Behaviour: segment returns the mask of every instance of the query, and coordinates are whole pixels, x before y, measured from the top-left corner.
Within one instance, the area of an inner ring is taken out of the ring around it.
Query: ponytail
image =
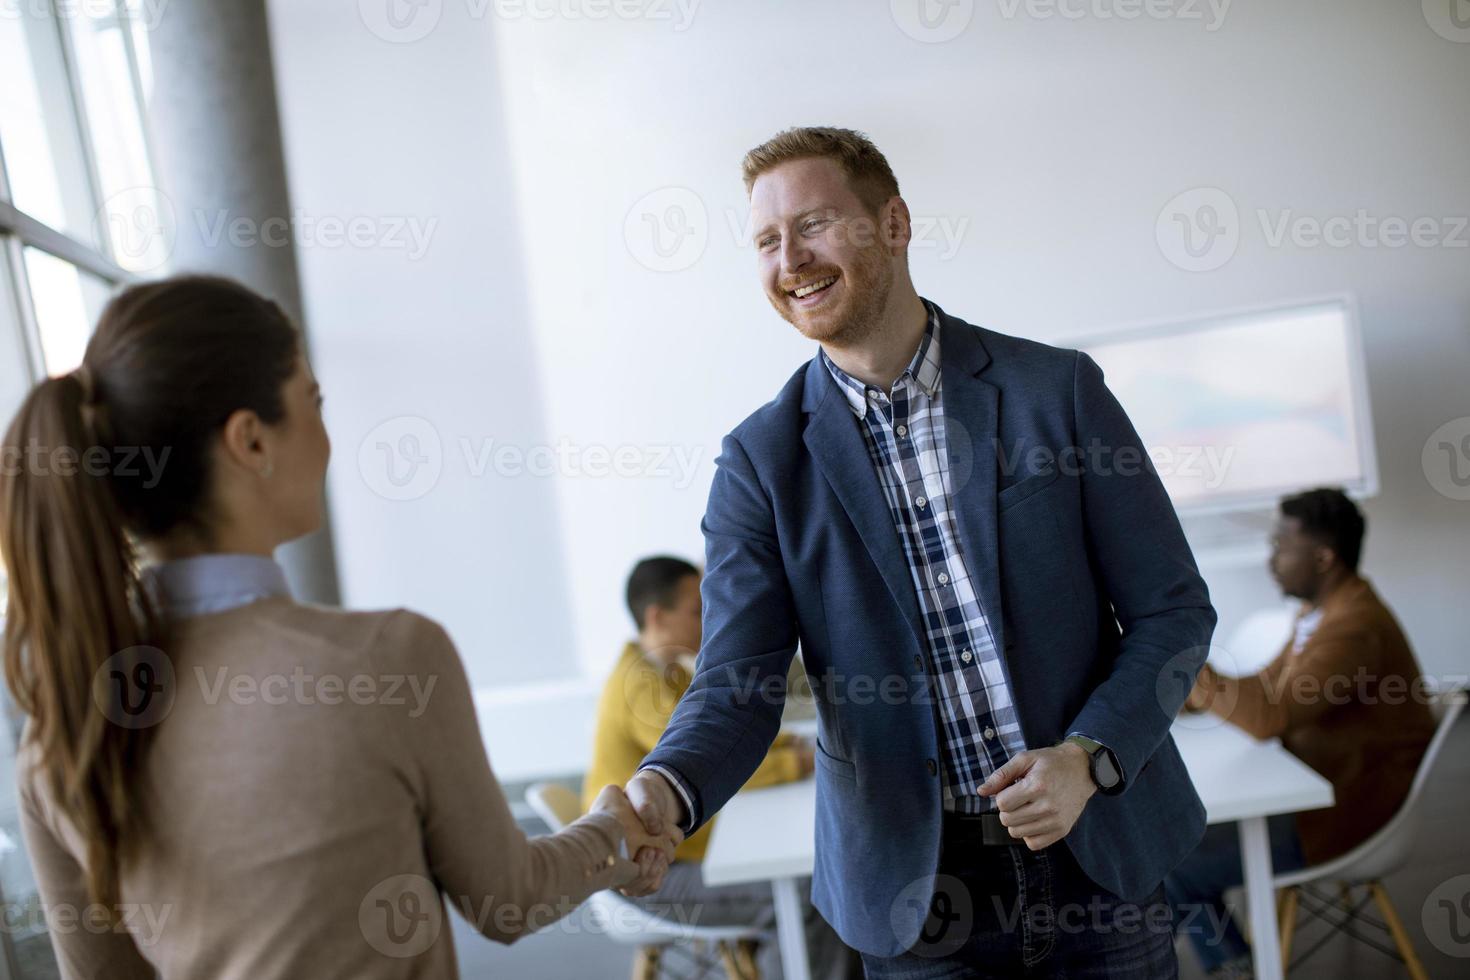
[[[40,773],[86,843],[87,887],[92,900],[113,908],[118,899],[121,851],[142,823],[134,783],[128,776],[140,759],[149,728],[113,724],[95,701],[104,665],[117,653],[161,642],[160,630],[138,578],[135,552],[106,472],[94,462],[111,456],[105,441],[105,409],[97,403],[89,372],[85,366],[73,374],[43,381],[30,392],[6,435],[0,493],[0,540],[11,593],[4,638],[5,676],[19,707],[31,718],[27,739],[37,747]]]

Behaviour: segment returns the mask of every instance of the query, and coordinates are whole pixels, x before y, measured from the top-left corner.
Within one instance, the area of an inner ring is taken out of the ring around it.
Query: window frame
[[[0,274],[6,278],[14,302],[13,317],[20,327],[21,350],[30,370],[32,384],[47,375],[39,323],[24,262],[24,251],[28,246],[49,254],[104,282],[111,290],[137,280],[138,276],[116,263],[111,237],[104,232],[95,247],[22,211],[13,202],[3,146],[0,146]],[[51,29],[56,30],[65,68],[71,124],[77,134],[94,215],[103,206],[102,179],[80,80],[72,16],[61,13],[55,0],[47,0],[46,13]],[[150,132],[130,8],[125,0],[110,0],[127,56],[129,88],[143,126],[142,140],[150,167],[156,176],[156,156]]]

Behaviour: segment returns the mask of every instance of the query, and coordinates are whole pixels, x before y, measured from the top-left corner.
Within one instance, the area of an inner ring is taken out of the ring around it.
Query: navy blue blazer
[[[702,526],[708,552],[702,589],[704,638],[691,686],[646,763],[668,767],[693,791],[695,828],[719,810],[757,768],[779,728],[787,669],[799,643],[819,714],[814,902],[848,945],[876,956],[894,956],[913,945],[924,922],[939,857],[941,814],[940,737],[924,664],[927,657],[915,588],[857,420],[819,356],[813,358],[766,404],[725,437]],[[1207,654],[1216,616],[1170,501],[1131,424],[1089,356],[973,326],[941,312],[942,395],[960,543],[999,648],[1025,741],[1031,749],[1055,744],[1071,731],[1083,732],[1112,748],[1125,774],[1126,789],[1117,796],[1093,795],[1065,842],[1093,881],[1131,902],[1145,898],[1201,838],[1206,816],[1168,730]]]

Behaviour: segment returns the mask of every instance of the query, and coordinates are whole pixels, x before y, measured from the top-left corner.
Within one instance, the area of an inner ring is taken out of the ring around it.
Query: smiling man
[[[1089,357],[971,326],[918,295],[908,273],[911,216],[886,159],[866,137],[847,129],[786,130],[744,158],[762,286],[775,311],[820,348],[774,398],[725,437],[705,516],[704,640],[691,687],[627,790],[651,831],[673,822],[690,834],[717,812],[757,766],[778,731],[784,676],[799,641],[818,705],[816,866],[812,899],[875,977],[1008,976],[1163,977],[1177,970],[1160,880],[1201,839],[1205,815],[1167,730],[1204,658],[1216,617],[1163,487],[1149,465],[1111,465],[1125,451],[1147,461],[1137,435]],[[1056,460],[1076,456],[1089,464],[1062,468]]]

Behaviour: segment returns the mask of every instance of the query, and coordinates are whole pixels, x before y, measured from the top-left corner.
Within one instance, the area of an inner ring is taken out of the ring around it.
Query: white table
[[[1260,742],[1211,715],[1183,719],[1174,725],[1174,736],[1211,823],[1239,821],[1244,877],[1248,901],[1256,976],[1262,980],[1278,980],[1282,975],[1266,817],[1331,805],[1333,798],[1330,784],[1283,749],[1275,740]],[[778,935],[787,980],[810,980],[798,881],[811,875],[814,867],[815,781],[810,780],[738,793],[720,813],[703,864],[703,876],[709,886],[770,880],[773,889]]]
[[[1185,716],[1173,725],[1173,734],[1196,789],[1206,809],[1208,824],[1239,821],[1244,880],[1249,912],[1254,971],[1257,980],[1279,980],[1283,976],[1267,823],[1270,815],[1316,809],[1332,805],[1334,798],[1331,784],[1272,740],[1259,741],[1213,715]]]

